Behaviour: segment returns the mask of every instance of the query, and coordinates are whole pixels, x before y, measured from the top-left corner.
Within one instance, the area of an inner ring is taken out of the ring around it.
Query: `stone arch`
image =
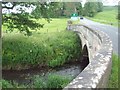
[[[86,44],[84,45],[81,55],[82,53],[81,60],[81,66],[83,70],[89,63],[89,54],[88,49]]]

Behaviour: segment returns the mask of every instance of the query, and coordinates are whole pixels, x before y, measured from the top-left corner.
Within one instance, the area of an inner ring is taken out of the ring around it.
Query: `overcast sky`
[[[102,1],[105,6],[108,5],[106,6],[111,6],[118,5],[118,3],[120,0],[102,0]],[[82,0],[82,4],[84,4],[86,1],[87,0]],[[92,1],[94,0],[90,0]],[[119,2],[119,4],[120,4],[120,3]]]

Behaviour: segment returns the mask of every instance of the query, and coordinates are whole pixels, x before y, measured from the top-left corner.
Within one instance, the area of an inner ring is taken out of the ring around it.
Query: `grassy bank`
[[[66,28],[67,19],[52,19],[51,23],[49,23],[43,19],[39,19],[41,20],[37,20],[37,22],[44,23],[44,28],[38,28],[38,31],[33,31],[33,35],[28,37],[29,36],[23,36],[25,35],[15,32],[17,31],[10,33],[4,33],[3,36],[2,51],[3,59],[2,63],[3,67],[3,69],[21,69],[38,66],[45,66],[54,67],[63,65],[65,63],[70,61],[70,60],[79,58],[81,51],[81,47],[79,37],[73,32],[67,31]],[[4,27],[3,27],[4,29],[6,28]]]
[[[98,22],[110,25],[112,24],[114,26],[118,26],[118,18],[117,20],[118,8],[116,7],[104,7],[103,10],[103,12],[98,13],[93,17],[89,18],[91,17],[87,17],[87,18],[96,22]]]
[[[112,69],[111,74],[108,85],[108,88],[118,88],[118,74],[119,76],[118,71],[118,62],[120,59],[117,55],[114,54],[112,58]]]
[[[65,87],[68,83],[71,83],[69,82],[73,79],[70,77],[64,76],[52,74],[53,75],[49,75],[47,79],[43,78],[38,75],[37,75],[32,78],[32,82],[26,85],[22,84],[19,84],[15,82],[13,82],[6,80],[0,80],[0,83],[2,83],[2,87],[3,89],[8,88],[15,88],[13,89],[20,88],[25,88],[23,89],[28,88],[30,89],[31,87],[31,89],[34,88],[42,89],[49,88],[49,89],[52,88],[56,88],[57,90],[57,88],[61,89]]]

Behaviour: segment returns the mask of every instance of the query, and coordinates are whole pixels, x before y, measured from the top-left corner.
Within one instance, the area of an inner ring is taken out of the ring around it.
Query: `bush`
[[[13,88],[13,86],[10,82],[5,80],[1,80],[0,82],[2,83],[2,88]]]
[[[73,21],[72,20],[68,20],[67,23],[69,24],[73,24]]]
[[[31,67],[34,67],[38,65],[43,66],[48,66],[53,67],[62,65],[66,62],[70,62],[68,61],[72,59],[76,59],[80,56],[81,50],[80,40],[76,34],[72,32],[68,31],[62,31],[60,32],[39,33],[33,33],[33,35],[29,37],[27,37],[21,34],[11,33],[7,34],[3,36],[2,51],[3,59],[2,61],[3,69],[23,69]]]
[[[47,88],[46,85],[46,83],[43,79],[43,78],[38,75],[36,75],[33,79],[33,84],[29,87],[34,88]]]

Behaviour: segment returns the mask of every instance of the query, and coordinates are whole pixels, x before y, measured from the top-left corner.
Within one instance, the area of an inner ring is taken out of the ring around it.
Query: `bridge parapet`
[[[89,54],[89,58],[90,62],[86,68],[69,84],[63,89],[66,90],[70,88],[107,88],[107,84],[109,77],[109,76],[111,72],[112,60],[111,61],[112,57],[112,50],[113,50],[112,46],[112,42],[109,37],[108,35],[103,32],[95,30],[93,30],[87,26],[83,25],[70,25],[66,28],[69,30],[72,30],[76,32],[79,35],[82,42],[82,46],[83,48],[85,44],[86,45],[88,49]]]

